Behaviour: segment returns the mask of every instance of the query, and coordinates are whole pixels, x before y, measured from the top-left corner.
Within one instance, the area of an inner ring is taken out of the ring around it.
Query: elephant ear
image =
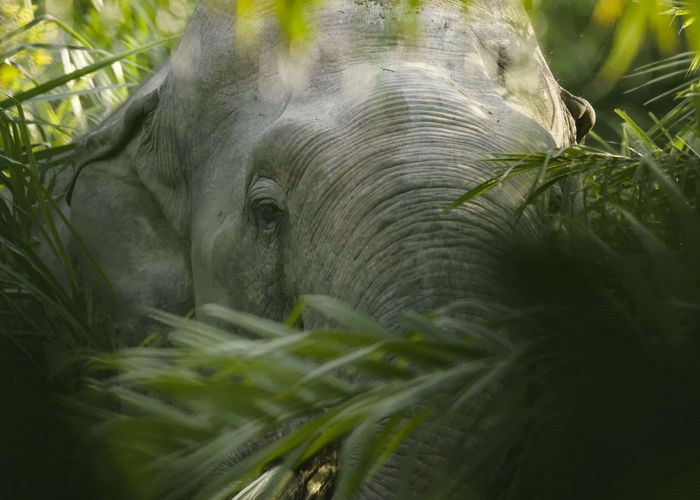
[[[153,77],[149,80],[116,112],[111,116],[96,130],[87,135],[77,144],[75,156],[76,174],[67,198],[68,203],[71,204],[75,185],[82,171],[91,163],[118,155],[134,141],[136,145],[136,151],[131,160],[131,166],[144,186],[154,195],[163,212],[179,235],[185,236],[189,217],[189,191],[186,170],[176,149],[177,140],[176,131],[168,109],[169,66],[165,66]]]
[[[169,114],[169,70],[166,66],[137,91],[133,97],[95,131],[88,135],[77,145],[75,161],[77,172],[67,200],[71,207],[71,220],[79,235],[90,250],[122,300],[116,301],[89,266],[83,266],[87,291],[91,291],[100,310],[106,313],[109,321],[117,317],[127,319],[118,323],[121,337],[119,343],[133,344],[144,331],[142,308],[146,306],[183,314],[192,308],[191,276],[188,255],[189,188],[186,170],[178,154],[175,128]],[[130,339],[123,335],[139,335]]]
[[[580,143],[588,132],[593,128],[596,120],[596,114],[591,104],[586,100],[572,94],[565,89],[561,88],[561,97],[563,102],[574,120],[575,128],[576,142]]]

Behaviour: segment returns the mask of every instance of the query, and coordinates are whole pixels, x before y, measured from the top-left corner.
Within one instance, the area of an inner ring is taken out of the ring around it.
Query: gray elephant
[[[274,319],[283,319],[302,294],[321,294],[339,298],[394,328],[402,310],[425,312],[467,299],[502,300],[502,251],[513,240],[538,238],[544,230],[533,211],[515,216],[530,187],[524,182],[511,182],[451,212],[444,209],[462,193],[493,175],[493,164],[485,159],[499,152],[524,152],[567,146],[582,138],[595,121],[591,105],[563,90],[549,71],[527,17],[518,0],[474,0],[465,14],[464,1],[425,1],[420,8],[417,32],[409,36],[393,28],[395,13],[384,1],[328,0],[316,10],[317,35],[299,54],[286,54],[272,14],[253,19],[234,19],[232,3],[212,0],[200,4],[174,57],[119,110],[81,143],[78,153],[79,172],[72,194],[71,220],[115,286],[118,301],[86,270],[99,306],[113,316],[132,317],[144,305],[183,314],[203,303],[217,303]],[[391,498],[393,469],[389,466],[364,487],[364,498]],[[240,29],[259,32],[258,45],[245,51],[235,44]],[[427,485],[440,460],[423,462],[414,492]],[[304,316],[305,327],[312,327],[320,320]],[[124,332],[123,343],[137,341]]]

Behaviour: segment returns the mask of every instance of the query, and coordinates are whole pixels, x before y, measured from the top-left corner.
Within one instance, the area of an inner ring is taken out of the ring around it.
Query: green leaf
[[[53,79],[36,86],[33,88],[19,93],[4,100],[0,101],[0,109],[6,109],[14,105],[19,102],[23,102],[38,96],[64,84],[95,72],[130,56],[149,50],[166,42],[176,37],[174,36],[160,40],[154,41],[137,48],[125,51],[116,55],[111,56],[72,72]]]

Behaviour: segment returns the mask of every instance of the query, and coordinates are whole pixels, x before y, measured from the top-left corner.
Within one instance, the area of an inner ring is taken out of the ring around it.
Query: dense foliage
[[[445,452],[456,458],[433,493],[438,499],[458,483],[473,484],[474,498],[693,498],[700,492],[698,379],[700,362],[700,233],[699,206],[700,124],[695,68],[697,2],[637,1],[529,2],[553,69],[579,93],[613,101],[632,112],[603,113],[608,129],[588,147],[494,159],[502,174],[462,197],[462,203],[512,176],[535,172],[530,202],[540,204],[552,227],[552,237],[538,246],[515,247],[508,266],[524,300],[508,304],[478,304],[484,319],[469,323],[441,310],[428,319],[406,313],[404,335],[391,337],[382,327],[330,299],[310,296],[299,307],[313,307],[336,321],[339,328],[298,332],[293,316],[285,326],[216,307],[208,311],[232,326],[229,331],[161,314],[168,336],[167,347],[147,346],[92,358],[90,390],[69,404],[100,431],[76,452],[75,437],[61,421],[43,417],[70,412],[55,399],[70,393],[84,368],[85,354],[105,351],[108,342],[92,327],[91,312],[64,244],[71,225],[61,214],[61,194],[70,176],[71,141],[102,118],[161,63],[194,4],[180,0],[37,2],[0,0],[0,301],[0,332],[4,399],[11,410],[2,423],[12,462],[1,491],[30,497],[73,477],[70,493],[84,497],[208,497],[235,492],[268,470],[266,487],[304,490],[310,483],[287,482],[296,470],[348,493],[379,466],[423,422],[437,426],[467,416],[474,438]],[[613,85],[637,56],[648,59],[668,52],[676,55],[636,70],[636,81],[654,81],[626,97]],[[309,33],[301,1],[277,2],[279,18],[290,38]],[[258,450],[215,477],[210,473],[236,449],[257,443]],[[323,466],[336,463],[336,457],[362,466],[318,476]],[[658,97],[654,116],[642,116],[639,100]],[[65,363],[65,353],[82,353],[79,363]],[[339,437],[350,438],[337,450]]]

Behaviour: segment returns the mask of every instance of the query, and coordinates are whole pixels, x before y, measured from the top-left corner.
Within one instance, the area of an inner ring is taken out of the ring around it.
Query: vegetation
[[[410,434],[422,423],[435,426],[461,419],[473,438],[449,449],[445,476],[432,493],[438,499],[457,484],[472,484],[475,498],[694,498],[700,490],[697,380],[700,354],[700,234],[699,207],[700,123],[695,66],[700,43],[695,22],[697,2],[567,1],[567,16],[558,2],[529,2],[544,38],[554,68],[565,67],[578,45],[589,46],[585,71],[570,67],[561,73],[575,85],[631,106],[633,113],[602,114],[609,127],[587,147],[494,159],[502,174],[456,201],[462,203],[512,176],[536,171],[529,204],[548,199],[544,215],[552,224],[552,238],[536,247],[514,248],[510,265],[524,299],[510,304],[478,303],[484,321],[470,323],[440,311],[427,319],[406,313],[404,334],[392,337],[381,326],[329,298],[308,296],[285,325],[214,307],[208,312],[231,325],[230,331],[159,313],[168,332],[166,347],[147,346],[90,358],[90,390],[71,402],[90,423],[99,415],[95,448],[82,443],[82,462],[72,463],[75,437],[60,420],[44,420],[42,415],[68,412],[55,398],[72,393],[84,364],[65,364],[65,353],[99,354],[110,346],[100,332],[93,329],[90,309],[64,245],[71,226],[61,214],[61,194],[71,174],[71,142],[102,118],[161,62],[192,9],[192,1],[32,2],[0,0],[0,236],[0,345],[8,415],[3,427],[16,470],[23,468],[21,496],[30,497],[73,477],[68,493],[82,497],[210,497],[238,491],[274,464],[261,488],[303,491],[312,481],[288,482],[300,465],[307,478],[334,483],[337,492],[351,492],[400,446],[410,447]],[[293,325],[302,307],[312,307],[335,320],[339,328],[299,332]],[[653,81],[627,97],[613,84],[637,57],[652,59],[660,53],[673,54],[657,63],[643,65],[624,82]],[[291,38],[307,31],[300,2],[278,2],[281,22]],[[592,23],[589,38],[563,43],[567,35],[543,24],[553,15],[564,24]],[[252,453],[215,476],[210,473],[236,449],[247,447]],[[335,474],[322,466],[346,460],[351,453],[361,466]],[[655,99],[654,115],[641,116],[640,95]],[[92,457],[99,466],[91,479],[83,475]],[[595,52],[599,42],[613,47],[604,55]],[[411,476],[411,461],[401,464],[407,478]],[[655,35],[647,44],[638,43],[649,31]],[[11,485],[1,485],[5,494],[16,493]]]
[[[108,338],[93,328],[90,307],[80,292],[79,279],[65,249],[66,237],[72,231],[61,211],[61,195],[71,177],[72,141],[101,120],[128,95],[129,89],[145,78],[166,56],[170,33],[159,29],[157,2],[95,2],[101,9],[86,1],[37,3],[21,0],[0,0],[0,389],[4,408],[0,433],[6,450],[1,461],[0,496],[11,498],[59,497],[100,498],[99,478],[86,475],[92,456],[74,433],[59,399],[73,391],[79,376],[78,365],[66,362],[66,355],[86,350],[97,352],[108,348]],[[123,22],[115,22],[114,13],[119,13]],[[185,25],[185,13],[177,29]]]

